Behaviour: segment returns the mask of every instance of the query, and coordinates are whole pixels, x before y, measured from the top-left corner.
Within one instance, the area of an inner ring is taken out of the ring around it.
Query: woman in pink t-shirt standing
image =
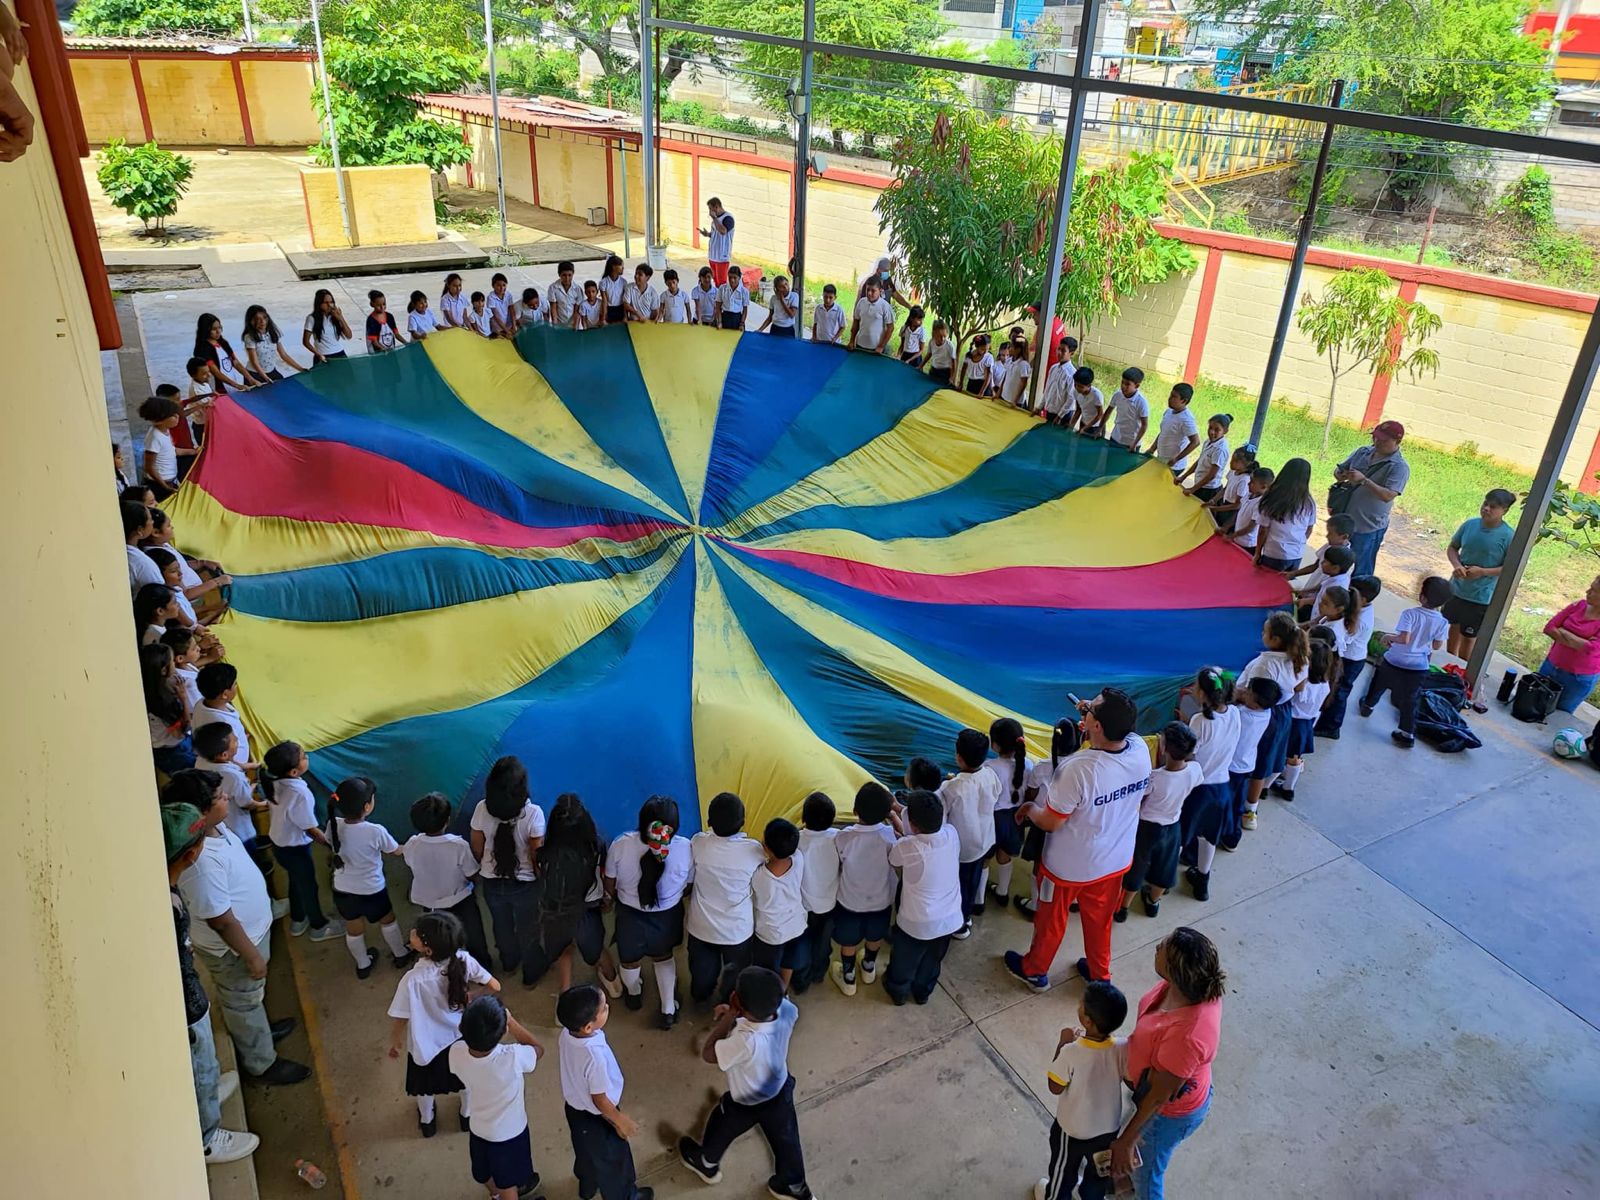
[[[1552,639],[1552,647],[1537,672],[1541,675],[1552,678],[1562,687],[1558,708],[1570,713],[1587,698],[1600,678],[1600,575],[1590,583],[1585,599],[1574,602],[1556,614],[1545,626],[1544,633]]]
[[[1132,1174],[1139,1200],[1164,1200],[1164,1174],[1177,1146],[1199,1128],[1207,1115],[1211,1094],[1211,1066],[1220,1040],[1221,1002],[1225,980],[1215,945],[1204,935],[1189,927],[1179,927],[1156,946],[1154,966],[1162,981],[1146,993],[1138,1004],[1136,1025],[1128,1041],[1127,1078],[1137,1105],[1135,1114],[1111,1146],[1113,1175]],[[1137,1144],[1142,1164],[1131,1169],[1132,1146]]]

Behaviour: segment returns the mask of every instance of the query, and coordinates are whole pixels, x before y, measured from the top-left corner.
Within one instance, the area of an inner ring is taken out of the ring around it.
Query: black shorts
[[[1024,828],[1015,820],[1015,808],[996,809],[993,815],[995,837],[991,853],[997,851],[1005,854],[1009,857],[1015,857],[1021,853],[1023,845]]]
[[[1160,825],[1140,819],[1137,828],[1133,861],[1123,880],[1123,891],[1137,891],[1146,883],[1166,890],[1175,884],[1181,843],[1180,822]]]
[[[853,946],[865,941],[880,942],[888,935],[890,919],[890,907],[868,912],[858,912],[839,905],[834,909],[833,916],[834,926],[833,941],[842,946]]]
[[[347,921],[360,920],[370,922],[378,922],[393,912],[392,904],[386,890],[367,895],[355,894],[333,889],[332,894],[335,908],[341,918]]]
[[[774,971],[786,969],[803,974],[810,964],[809,932],[804,932],[787,942],[775,945],[764,942],[757,937],[752,944],[752,964]]]
[[[620,304],[614,305],[607,304],[605,308],[605,319],[607,324],[618,324],[624,322],[625,312],[625,306]]]
[[[463,1090],[463,1084],[451,1071],[448,1060],[450,1047],[446,1047],[427,1064],[419,1064],[408,1053],[405,1086],[406,1094],[413,1096],[432,1096],[458,1093]]]
[[[487,1184],[492,1181],[497,1189],[520,1188],[534,1182],[537,1177],[534,1170],[529,1132],[525,1126],[519,1134],[505,1141],[493,1142],[481,1138],[475,1133],[469,1133],[469,1152],[472,1175],[476,1183]]]
[[[724,312],[721,316],[721,328],[729,330],[741,330],[745,313],[741,312]]]
[[[1487,604],[1473,602],[1453,594],[1440,610],[1452,627],[1458,627],[1462,635],[1475,638],[1479,632],[1487,614]]]
[[[981,395],[986,385],[986,380],[969,380],[965,385],[965,389],[968,394],[975,396]]]
[[[952,369],[948,367],[931,367],[928,372],[928,377],[932,381],[948,387],[952,381]]]
[[[795,338],[797,329],[796,325],[780,326],[774,325],[769,326],[768,332],[773,336],[791,338]]]
[[[539,919],[540,941],[545,954],[552,960],[564,952],[568,946],[575,945],[586,964],[592,966],[597,962],[604,948],[604,924],[598,904],[587,906],[578,913],[568,914],[541,913]]]
[[[659,911],[643,911],[619,902],[615,909],[615,927],[613,940],[620,962],[635,963],[646,957],[659,960],[670,957],[683,940],[684,917],[682,901],[670,909]]]
[[[898,357],[901,362],[918,369],[921,367],[923,360],[921,352],[909,354],[903,353]]]

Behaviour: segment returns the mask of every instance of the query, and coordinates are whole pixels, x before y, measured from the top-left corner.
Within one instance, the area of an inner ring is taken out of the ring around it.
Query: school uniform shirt
[[[994,812],[1000,796],[999,780],[993,772],[981,768],[973,772],[961,772],[943,782],[937,792],[944,806],[944,821],[958,833],[960,845],[960,861],[964,863],[974,862],[984,857],[994,842]]]
[[[744,312],[751,304],[751,296],[747,286],[741,282],[736,288],[731,283],[720,285],[716,291],[716,299],[724,314],[732,313],[736,314]]]
[[[182,585],[185,589],[198,586],[203,582],[198,574],[191,565],[188,558],[174,545],[169,544],[165,548],[177,556],[178,563]]]
[[[242,766],[251,761],[249,738],[242,721],[237,712],[231,704],[225,703],[219,707],[203,703],[193,709],[191,713],[191,728],[196,731],[206,725],[219,722],[228,724],[234,731],[239,745],[232,760]]]
[[[1275,520],[1262,511],[1258,518],[1261,524],[1261,552],[1264,557],[1293,561],[1301,559],[1304,555],[1307,542],[1317,521],[1317,507],[1314,500],[1308,500],[1304,506],[1285,520]]]
[[[1070,406],[1065,410],[1070,413],[1072,409],[1071,405],[1075,405],[1083,428],[1092,428],[1099,420],[1106,407],[1103,394],[1098,388],[1091,385],[1087,393],[1078,391],[1075,384],[1070,384],[1069,389]]]
[[[1225,503],[1242,503],[1248,496],[1250,477],[1250,472],[1235,472],[1230,470],[1226,478],[1220,500]]]
[[[719,289],[714,285],[708,289],[698,284],[690,292],[690,301],[696,322],[702,324],[712,324],[715,320],[715,308]]]
[[[141,587],[150,584],[163,584],[163,574],[141,547],[127,545],[126,549],[130,590],[136,595]]]
[[[807,912],[821,914],[830,913],[837,903],[840,869],[840,860],[836,840],[837,830],[831,828],[819,831],[802,828],[800,832],[799,856],[805,859],[805,872],[802,878],[802,898]]]
[[[1403,611],[1396,624],[1394,634],[1409,633],[1406,644],[1392,644],[1385,653],[1384,660],[1394,667],[1412,670],[1425,670],[1430,663],[1434,642],[1447,640],[1449,623],[1439,610],[1415,606]]]
[[[1202,775],[1201,784],[1208,785],[1227,783],[1229,769],[1239,743],[1241,715],[1246,711],[1241,704],[1230,704],[1227,709],[1213,713],[1209,718],[1202,712],[1190,717],[1189,727],[1196,736],[1197,742],[1193,760],[1201,767]]]
[[[734,220],[732,214],[726,211],[711,220],[708,247],[708,261],[715,263],[731,262],[731,246],[733,238]]]
[[[954,344],[947,338],[941,342],[929,341],[926,352],[927,363],[933,370],[951,370],[955,363],[955,353]]]
[[[598,282],[599,290],[601,297],[608,306],[613,307],[624,303],[626,294],[631,286],[623,277],[612,278],[604,275]]]
[[[336,815],[326,829],[331,842],[337,832],[338,853],[343,865],[333,870],[332,885],[334,890],[354,895],[370,896],[385,891],[383,855],[398,850],[400,846],[383,826],[367,820],[348,822]]]
[[[755,935],[763,944],[781,946],[804,933],[807,927],[807,912],[803,896],[806,863],[802,854],[796,853],[789,861],[789,869],[781,876],[774,874],[765,863],[752,874],[751,885],[755,917]]]
[[[641,290],[631,284],[627,289],[624,298],[625,303],[630,304],[648,320],[653,320],[661,304],[661,293],[652,285],[648,284]]]
[[[1264,650],[1251,660],[1238,676],[1237,683],[1242,686],[1259,677],[1271,679],[1278,684],[1282,692],[1280,703],[1287,701],[1298,684],[1306,678],[1306,668],[1297,669],[1284,651]]]
[[[1073,388],[1072,377],[1076,368],[1069,362],[1065,364],[1052,364],[1047,372],[1042,395],[1042,408],[1048,415],[1057,416],[1068,408],[1068,397]]]
[[[887,333],[892,332],[895,319],[892,304],[881,297],[876,301],[869,301],[864,295],[855,304],[852,320],[859,322],[854,344],[859,348],[875,351]]]
[[[1140,421],[1148,421],[1149,411],[1148,401],[1140,390],[1131,397],[1125,396],[1119,388],[1113,395],[1112,402],[1116,413],[1110,439],[1121,445],[1131,448],[1139,434]]]
[[[1140,805],[1149,786],[1152,764],[1148,746],[1137,736],[1130,736],[1120,751],[1085,748],[1063,760],[1052,775],[1046,803],[1053,812],[1070,818],[1047,834],[1041,864],[1056,879],[1071,882],[1091,882],[1127,868],[1132,859]]]
[[[367,315],[365,323],[365,335],[370,340],[375,340],[381,349],[392,349],[397,345],[394,315],[385,311],[381,319],[372,314]]]
[[[1319,571],[1307,577],[1313,581],[1311,585],[1315,590],[1308,589],[1304,594],[1309,598],[1314,614],[1324,594],[1333,587],[1349,588],[1353,575],[1353,569],[1332,575]]]
[[[772,1021],[758,1022],[748,1017],[740,1017],[727,1037],[715,1043],[714,1050],[717,1064],[726,1075],[729,1094],[736,1103],[749,1106],[762,1103],[775,1097],[784,1087],[789,1077],[787,1054],[794,1026],[799,1014],[795,1005],[785,997]],[[476,1123],[476,1106],[473,1119]]]
[[[1241,704],[1235,704],[1229,707],[1239,713],[1239,734],[1228,769],[1233,774],[1244,774],[1253,771],[1261,738],[1271,717],[1271,709],[1251,709]]]
[[[155,474],[162,481],[171,481],[177,478],[177,457],[174,442],[169,431],[151,427],[147,432],[143,441],[143,450],[145,454],[155,454]],[[158,573],[157,582],[161,582]]]
[[[620,1106],[625,1080],[602,1029],[582,1038],[562,1028],[558,1036],[558,1057],[562,1095],[566,1105],[579,1111],[600,1115],[592,1096],[604,1095],[612,1106]]]
[[[566,286],[557,281],[549,285],[545,291],[545,301],[552,324],[569,327],[576,307],[581,301],[583,297],[582,289],[576,284]]]
[[[269,838],[273,845],[290,848],[306,845],[312,840],[305,831],[317,826],[314,798],[307,784],[300,777],[273,780],[269,802]]]
[[[751,881],[755,872],[765,861],[765,854],[760,844],[742,833],[724,838],[709,831],[702,831],[689,840],[694,867],[694,885],[687,907],[685,928],[688,933],[704,942],[721,945],[737,945],[749,939],[755,930],[751,892]]]
[[[514,325],[513,312],[516,302],[508,292],[505,296],[501,296],[492,291],[486,297],[485,310],[493,317],[497,318],[503,327],[510,328]]]
[[[1140,806],[1139,819],[1158,825],[1168,825],[1178,821],[1184,801],[1193,789],[1205,782],[1205,771],[1195,760],[1189,760],[1178,771],[1164,768],[1153,770],[1145,797]]]
[[[960,837],[947,821],[934,834],[913,833],[897,840],[888,853],[890,865],[900,868],[903,883],[896,924],[907,936],[925,941],[952,934],[963,926],[959,873]]]
[[[217,762],[197,757],[196,768],[216,772],[221,778],[220,791],[227,804],[226,826],[244,843],[248,844],[257,834],[249,809],[254,802],[254,795],[250,782],[241,768],[231,761]]]
[[[923,353],[927,338],[926,330],[922,327],[912,328],[908,326],[902,329],[900,351],[902,355],[919,355]]]
[[[1127,1057],[1127,1039],[1096,1039],[1081,1036],[1064,1047],[1050,1068],[1049,1075],[1067,1087],[1058,1100],[1056,1123],[1069,1138],[1087,1140],[1117,1132],[1122,1126],[1125,1090],[1124,1085]]]
[[[548,311],[545,301],[539,303],[531,307],[524,303],[518,301],[514,306],[514,312],[515,328],[519,330],[536,325],[548,323]]]
[[[1188,408],[1174,412],[1170,407],[1163,412],[1155,443],[1155,454],[1158,459],[1166,460],[1183,448],[1191,437],[1198,437],[1198,429],[1194,415]],[[1170,464],[1176,472],[1186,468],[1188,460],[1186,455]]]
[[[647,850],[643,838],[635,831],[623,834],[611,843],[605,859],[604,875],[614,881],[616,897],[619,902],[639,911],[656,912],[669,910],[679,903],[686,888],[696,878],[690,840],[678,835],[671,839],[657,889],[657,904],[651,909],[641,902],[638,892],[642,871],[642,857]]]
[[[235,952],[207,922],[231,910],[250,942],[257,943],[269,932],[272,921],[272,906],[263,877],[240,839],[223,824],[213,835],[205,836],[200,857],[178,880],[179,891],[192,916],[191,937],[195,946],[206,953],[221,957]]]
[[[173,589],[173,600],[179,606],[182,621],[185,626],[192,629],[198,625],[198,619],[192,604],[181,589]]]
[[[1291,702],[1290,716],[1294,719],[1316,719],[1320,714],[1322,706],[1330,691],[1328,682],[1314,683],[1308,681],[1294,696]]]
[[[439,328],[439,322],[434,312],[429,309],[420,311],[414,311],[407,314],[407,322],[408,332],[413,336],[425,336],[437,332]]]
[[[460,1038],[461,1012],[449,1009],[446,975],[447,962],[438,962],[419,954],[416,962],[401,979],[387,1012],[390,1017],[408,1020],[407,1049],[411,1059],[419,1065],[426,1065]],[[464,949],[459,949],[454,956],[464,963],[468,983],[487,985],[491,980],[490,973]]]
[[[772,319],[771,323],[773,328],[793,329],[798,319],[798,314],[801,310],[801,299],[797,292],[791,290],[786,297],[780,297],[774,292],[769,307]]]
[[[843,307],[836,303],[829,305],[823,303],[816,306],[813,312],[814,332],[815,340],[828,344],[837,344],[841,342],[846,323],[846,319]]]
[[[963,356],[958,385],[964,386],[970,383],[986,384],[996,364],[992,354],[986,352],[979,360],[973,360],[969,355]]]
[[[462,318],[465,327],[485,337],[493,337],[493,332],[489,311],[487,306],[481,311],[469,309]]]
[[[248,351],[253,350],[258,364],[263,373],[280,370],[281,365],[276,341],[269,334],[259,338],[253,333],[246,333],[241,341]]]
[[[1231,456],[1231,452],[1226,437],[1211,441],[1204,441],[1200,448],[1193,480],[1201,481],[1199,485],[1212,488],[1223,488],[1228,481],[1228,466]],[[1204,483],[1208,475],[1212,476],[1210,483]]]
[[[1025,360],[1015,360],[1009,366],[1001,387],[1001,395],[1006,402],[1016,406],[1024,404],[1027,385],[1031,375],[1031,365]]]
[[[334,317],[330,314],[323,318],[321,335],[316,335],[315,330],[316,313],[306,316],[303,329],[313,334],[313,346],[317,354],[326,356],[336,354],[343,350],[342,340],[338,330],[338,324]]]
[[[1240,499],[1234,525],[1235,530],[1250,530],[1238,539],[1236,543],[1240,547],[1253,550],[1256,546],[1261,531],[1252,524],[1258,520],[1261,497],[1247,494]]]
[[[456,325],[465,325],[467,314],[470,310],[470,300],[466,292],[453,296],[447,292],[441,295],[438,306],[448,321]]]
[[[996,394],[1002,394],[1005,380],[1011,366],[1011,360],[1002,358],[995,361],[990,371],[990,390]]]
[[[402,855],[413,876],[409,896],[414,905],[424,909],[450,908],[473,893],[472,877],[478,873],[479,865],[467,841],[456,834],[430,835],[417,834],[408,839],[402,848]]]
[[[874,912],[887,908],[893,900],[897,881],[896,876],[888,861],[888,852],[896,839],[893,831],[885,822],[870,826],[856,824],[838,830],[836,842],[841,864],[838,888],[838,904],[851,911],[861,913]]]
[[[1348,630],[1342,618],[1329,622],[1322,622],[1335,636],[1335,651],[1342,659],[1366,659],[1374,622],[1374,614],[1370,606],[1365,606],[1358,615],[1355,630]]]
[[[472,1133],[483,1141],[504,1142],[517,1137],[528,1127],[523,1077],[534,1072],[538,1061],[534,1048],[522,1044],[500,1043],[483,1057],[474,1056],[465,1042],[457,1040],[448,1049],[449,1070],[463,1083],[470,1106]]]
[[[514,878],[528,882],[536,877],[529,851],[529,840],[544,837],[546,825],[544,811],[530,801],[525,803],[516,820],[515,840],[517,861]],[[489,812],[486,801],[480,800],[475,808],[469,823],[470,828],[483,834],[485,843],[480,873],[483,879],[500,879],[499,866],[495,857],[495,833],[501,822]]]
[[[580,325],[585,328],[594,328],[600,325],[604,309],[603,297],[598,296],[592,301],[583,298],[576,305],[577,318]]]
[[[997,812],[1017,807],[1022,801],[1022,797],[1028,785],[1028,779],[1034,765],[1033,761],[1023,753],[1023,782],[1013,795],[1014,759],[997,757],[986,760],[985,769],[995,775],[999,788],[999,795],[994,807]]]
[[[192,665],[174,665],[174,677],[179,689],[185,698],[188,711],[193,712],[194,708],[202,702],[197,683],[198,668]]]
[[[689,323],[689,297],[682,291],[667,290],[661,294],[660,303],[663,322],[671,324]]]

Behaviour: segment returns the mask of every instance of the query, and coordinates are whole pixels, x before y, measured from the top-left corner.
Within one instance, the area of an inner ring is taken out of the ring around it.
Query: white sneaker
[[[847,996],[854,996],[857,992],[857,985],[854,979],[846,979],[840,962],[836,959],[831,966],[830,977],[842,993]]]
[[[861,982],[867,984],[872,984],[876,981],[878,974],[878,958],[869,960],[863,955],[858,960],[858,976]]]
[[[608,996],[612,999],[619,999],[623,993],[623,986],[620,975],[608,979],[603,975],[599,975],[599,981]]]
[[[287,898],[277,899],[272,901],[272,916],[274,920],[280,919],[289,913],[290,906]]]
[[[972,922],[968,919],[952,936],[957,940],[965,940],[971,937],[973,929]]]
[[[252,1133],[218,1128],[206,1143],[204,1149],[204,1157],[208,1166],[230,1163],[249,1157],[260,1144],[259,1137]]]
[[[1048,1195],[1050,1180],[1047,1178],[1040,1178],[1036,1183],[1032,1192],[1033,1200],[1048,1200]]]
[[[240,1077],[237,1070],[231,1070],[223,1073],[219,1076],[217,1089],[219,1105],[227,1102],[238,1090],[240,1082]]]
[[[310,935],[310,940],[314,942],[330,941],[344,936],[345,928],[342,922],[336,921],[330,921],[320,930],[313,930]]]

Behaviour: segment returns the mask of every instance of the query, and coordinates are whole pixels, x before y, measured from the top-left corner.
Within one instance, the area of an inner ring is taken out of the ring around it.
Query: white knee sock
[[[659,993],[662,1014],[670,1014],[676,1011],[676,998],[675,993],[677,974],[675,958],[653,962],[655,978]]]
[[[642,990],[642,972],[639,966],[632,967],[622,966],[620,972],[624,987],[629,994],[638,995]]]
[[[1011,890],[1013,870],[1016,861],[1012,860],[1004,863],[995,864],[994,873],[995,890],[1002,896],[1009,896]]]
[[[471,1114],[471,1110],[468,1093],[464,1090],[459,1093],[460,1099],[459,1115],[463,1118],[470,1118]]]
[[[1200,837],[1197,841],[1196,860],[1196,869],[1203,874],[1210,874],[1216,853],[1216,845]]]
[[[990,873],[986,865],[981,871],[975,891],[975,904],[984,905]]]
[[[1030,900],[1036,907],[1039,902],[1039,891],[1038,876],[1037,872],[1030,872],[1029,882],[1030,884]]]
[[[1303,764],[1288,764],[1281,776],[1281,783],[1283,788],[1290,791],[1295,789],[1303,770]]]
[[[348,950],[358,967],[367,967],[370,957],[370,952],[363,936],[355,936],[346,934],[344,940]]]
[[[414,1096],[416,1102],[421,1122],[425,1124],[434,1120],[435,1114],[435,1098],[431,1096]]]
[[[403,958],[409,951],[403,939],[397,922],[379,926],[381,936],[393,955],[397,958]]]

